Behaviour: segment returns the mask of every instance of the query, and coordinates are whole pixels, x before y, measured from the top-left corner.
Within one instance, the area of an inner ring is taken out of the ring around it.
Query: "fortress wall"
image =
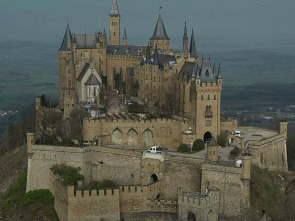
[[[248,200],[250,199],[245,199],[245,195],[247,197],[249,188],[248,187],[244,188],[244,184],[241,178],[242,168],[233,167],[225,166],[214,164],[202,164],[202,188],[201,193],[206,195],[206,187],[211,188],[218,188],[220,191],[220,200],[219,215],[235,220],[242,212],[243,205],[245,205],[244,201]],[[245,193],[242,191],[246,191]]]
[[[229,132],[237,130],[238,126],[237,119],[232,118],[234,119],[229,118],[228,121],[221,121],[220,124],[220,132],[222,133]]]
[[[98,220],[102,219],[106,221],[120,221],[119,194],[119,189],[109,190],[111,189],[103,190],[90,190],[78,191],[74,192],[74,188],[68,187],[69,196],[68,201],[68,206],[69,220],[74,221]]]
[[[262,168],[265,168],[270,170],[281,171],[288,171],[287,155],[286,142],[283,134],[279,134],[260,141],[248,141],[248,147],[252,156],[252,162]]]
[[[78,167],[82,168],[81,174],[83,174],[85,169],[84,165],[85,159],[84,150],[81,148],[77,148],[56,146],[32,145],[33,154],[30,159],[28,170],[27,187],[26,191],[29,191],[37,189],[50,189],[49,177],[50,178],[50,168],[55,164],[59,164],[64,163],[74,167]]]
[[[87,149],[86,155],[89,162],[89,166],[92,168],[88,170],[91,171],[91,176],[93,180],[101,181],[105,179],[113,180],[116,184],[123,185],[137,185],[141,183],[141,178],[140,173],[141,169],[142,153],[111,148],[95,147]]]
[[[201,163],[205,160],[203,159],[191,158],[187,158],[179,156],[165,155],[164,168],[164,172],[163,170],[164,176],[165,186],[164,191],[165,199],[169,200],[173,200],[177,199],[177,192],[178,186],[182,188],[184,192],[200,192],[201,188]]]
[[[182,130],[187,130],[191,126],[189,122],[185,122],[169,119],[163,119],[141,120],[136,121],[128,120],[115,120],[113,121],[103,120],[85,119],[83,123],[84,127],[83,135],[85,140],[92,140],[96,136],[104,134],[112,134],[114,130],[118,128],[123,134],[122,144],[128,145],[128,133],[132,128],[137,132],[138,138],[137,138],[139,146],[143,146],[145,142],[143,137],[143,133],[147,130],[152,131],[153,135],[153,140],[152,144],[147,146],[156,145],[167,147],[172,147],[171,150],[175,150],[178,145],[182,143]]]

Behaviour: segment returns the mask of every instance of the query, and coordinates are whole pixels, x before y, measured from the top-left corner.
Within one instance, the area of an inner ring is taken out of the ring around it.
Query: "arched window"
[[[206,77],[209,77],[209,70],[207,68],[205,73],[206,75]]]
[[[96,97],[96,88],[94,88],[93,92],[93,96]]]

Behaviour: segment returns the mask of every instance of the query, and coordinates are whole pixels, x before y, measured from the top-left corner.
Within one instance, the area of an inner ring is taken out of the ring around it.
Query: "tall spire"
[[[62,51],[70,51],[71,49],[72,35],[69,27],[69,23],[67,20],[67,26],[63,40],[62,44],[59,50]]]
[[[187,31],[186,20],[185,23],[184,34],[183,39],[188,39]]]
[[[116,16],[120,15],[119,12],[117,1],[118,0],[113,0],[111,12],[111,15],[116,15],[114,16],[118,15]]]
[[[149,43],[147,49],[145,64],[146,63],[151,63],[151,46],[150,48]]]
[[[189,53],[190,51],[190,57],[197,58],[198,58],[198,54],[197,54],[195,41],[193,29],[192,28],[192,32],[191,39]]]
[[[153,39],[168,39],[169,41],[169,38],[166,32],[165,28],[161,15],[161,11],[160,11],[157,23],[152,37],[150,38]]]
[[[127,39],[127,35],[126,28],[124,28],[124,32],[123,39]]]
[[[217,78],[219,79],[222,79],[221,72],[221,67],[219,63],[218,74]]]

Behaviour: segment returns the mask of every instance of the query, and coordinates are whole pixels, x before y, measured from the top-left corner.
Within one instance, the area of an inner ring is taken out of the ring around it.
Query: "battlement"
[[[211,205],[216,203],[219,202],[219,192],[211,192],[207,195],[203,195],[196,193],[187,193],[178,195],[178,202],[179,204],[183,204],[190,205],[190,206],[202,208],[211,206]]]
[[[72,197],[78,198],[97,197],[118,197],[119,195],[119,189],[113,189],[95,190],[77,190],[75,191],[73,186],[69,186],[68,188],[67,186],[67,191],[69,196]]]
[[[152,192],[157,191],[160,189],[163,189],[163,182],[161,181],[159,181],[150,185],[140,186],[119,186],[120,194],[140,194]]]
[[[188,124],[190,123],[189,120],[179,120],[175,119],[163,118],[147,119],[133,119],[109,118],[100,119],[94,118],[85,118],[84,121],[85,122],[96,124],[97,123],[117,122],[120,123],[128,122],[141,123],[153,123],[164,122],[179,123]]]
[[[114,59],[129,59],[138,60],[142,58],[142,56],[140,55],[133,55],[127,54],[129,55],[115,54],[107,54],[107,58]]]

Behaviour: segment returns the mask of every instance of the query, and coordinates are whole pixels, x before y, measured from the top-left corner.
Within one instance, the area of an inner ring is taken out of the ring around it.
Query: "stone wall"
[[[97,136],[104,134],[112,134],[112,143],[128,145],[130,143],[134,144],[148,148],[153,145],[156,145],[165,147],[169,147],[170,150],[175,150],[183,141],[182,134],[182,130],[187,130],[191,126],[189,122],[166,119],[141,120],[137,121],[119,120],[109,121],[105,120],[85,119],[83,123],[84,127],[84,132],[83,136],[85,140],[91,140]],[[131,134],[130,132],[134,132]],[[135,137],[137,133],[137,137]]]
[[[247,141],[245,146],[246,146],[249,151],[252,155],[252,162],[261,168],[265,168],[270,170],[279,171],[288,171],[287,152],[286,146],[286,142],[284,134],[283,133],[258,141]]]
[[[201,192],[204,196],[208,190],[212,188],[217,188],[220,192],[219,217],[223,219],[234,220],[246,220],[248,219],[250,204],[249,191],[249,180],[241,180],[242,168],[238,168],[234,166],[209,163],[202,165],[202,185]]]

